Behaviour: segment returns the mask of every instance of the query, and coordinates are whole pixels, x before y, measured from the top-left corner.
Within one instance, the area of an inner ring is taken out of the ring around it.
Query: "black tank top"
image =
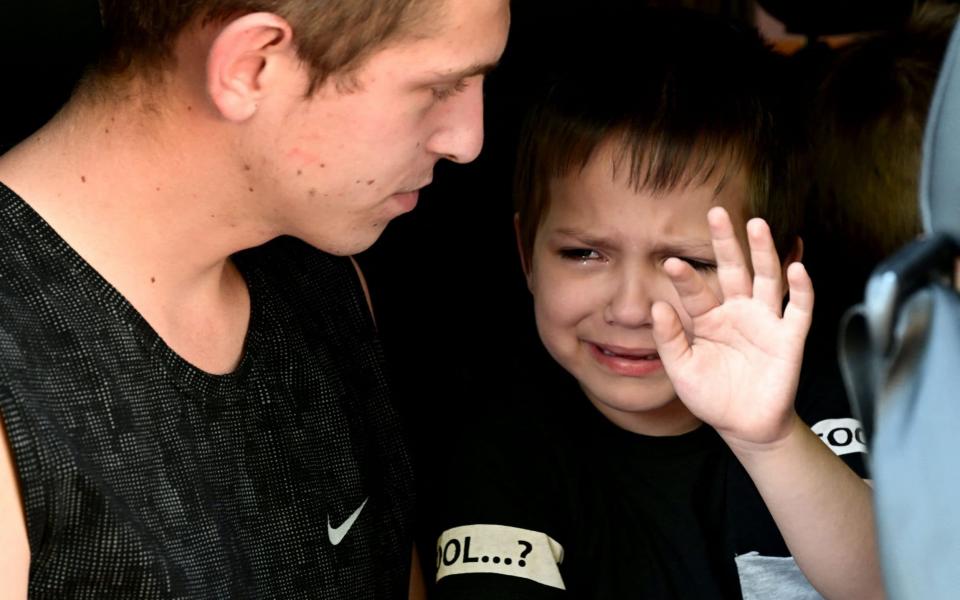
[[[348,259],[329,256],[289,237],[234,256],[251,292],[251,318],[243,356],[235,373],[213,376],[186,363],[165,344],[134,308],[13,192],[0,184],[0,406],[20,480],[31,552],[30,599],[307,598],[313,599],[398,598],[406,596],[411,538],[412,483],[408,457],[386,387],[382,355],[356,274]]]

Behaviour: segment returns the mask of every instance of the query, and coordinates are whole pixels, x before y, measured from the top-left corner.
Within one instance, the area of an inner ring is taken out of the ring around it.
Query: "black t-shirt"
[[[812,591],[795,564],[749,476],[716,433],[706,425],[681,436],[649,437],[619,429],[594,409],[571,377],[557,367],[531,376],[507,395],[489,390],[473,400],[479,408],[468,423],[450,424],[443,442],[423,469],[421,556],[438,578],[433,593],[438,600],[481,598],[741,598],[741,584],[755,588],[757,576],[771,598],[783,598],[799,587]],[[802,416],[818,430],[829,426],[856,429],[845,406],[826,406],[815,400],[805,404]],[[842,456],[855,470],[862,473],[862,454],[849,452]],[[834,440],[845,441],[845,434],[832,434]]]

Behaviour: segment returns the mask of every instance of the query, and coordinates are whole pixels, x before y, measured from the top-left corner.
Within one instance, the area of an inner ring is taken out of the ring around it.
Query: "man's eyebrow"
[[[440,78],[452,80],[458,80],[481,75],[486,75],[498,66],[499,62],[491,63],[476,63],[458,71],[439,72],[434,72],[433,76]]]

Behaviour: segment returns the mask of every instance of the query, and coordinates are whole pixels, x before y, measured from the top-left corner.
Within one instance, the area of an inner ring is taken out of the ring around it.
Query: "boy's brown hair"
[[[528,117],[521,136],[514,188],[521,250],[529,261],[537,230],[550,207],[550,181],[586,166],[600,145],[612,141],[619,147],[614,169],[628,168],[628,180],[635,189],[662,192],[689,185],[724,185],[741,170],[747,176],[749,196],[745,201],[745,217],[761,216],[769,222],[782,257],[794,246],[800,218],[793,195],[778,193],[783,186],[774,179],[786,170],[779,168],[790,150],[785,128],[778,129],[777,57],[767,49],[754,31],[717,18],[694,12],[641,10],[613,13],[600,20],[607,42],[589,48],[575,58]]]
[[[443,8],[444,0],[182,0],[172,1],[150,0],[99,0],[104,32],[104,42],[100,60],[94,70],[92,79],[109,80],[124,73],[157,74],[168,68],[173,60],[173,48],[179,34],[193,23],[210,24],[252,12],[267,12],[279,15],[290,22],[300,58],[310,67],[311,78],[309,91],[315,91],[330,75],[348,72],[361,64],[372,52],[388,42],[414,33],[428,17],[433,19]]]

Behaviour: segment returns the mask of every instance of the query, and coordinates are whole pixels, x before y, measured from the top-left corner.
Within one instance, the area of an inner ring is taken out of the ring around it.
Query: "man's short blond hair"
[[[211,24],[253,12],[272,12],[290,22],[299,57],[311,69],[309,92],[317,89],[330,75],[346,73],[358,67],[368,56],[388,42],[408,36],[416,36],[428,18],[435,18],[446,0],[178,0],[174,2],[157,0],[99,0],[105,40],[100,59],[92,71],[93,79],[106,80],[123,75],[161,73],[173,64],[175,39],[190,25],[196,23]]]

